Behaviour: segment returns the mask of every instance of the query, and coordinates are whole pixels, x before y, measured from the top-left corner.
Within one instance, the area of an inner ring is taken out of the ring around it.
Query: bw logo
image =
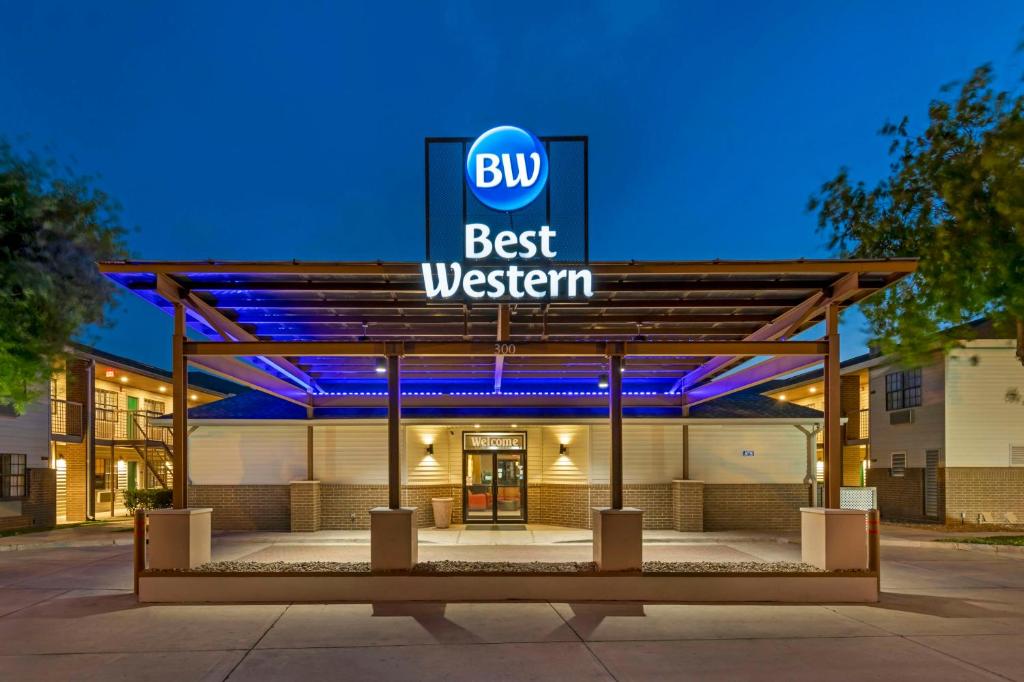
[[[496,210],[508,212],[523,208],[535,200],[542,192],[548,176],[548,159],[544,146],[537,137],[522,129],[510,126],[501,126],[485,132],[472,145],[466,158],[466,180],[473,194],[485,205]]]

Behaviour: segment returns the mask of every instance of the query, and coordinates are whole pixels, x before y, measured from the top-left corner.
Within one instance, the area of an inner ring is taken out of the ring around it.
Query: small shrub
[[[148,489],[124,490],[122,491],[125,508],[130,514],[134,514],[137,509],[149,509],[168,508],[172,506],[173,497],[173,493],[172,489],[158,488]]]

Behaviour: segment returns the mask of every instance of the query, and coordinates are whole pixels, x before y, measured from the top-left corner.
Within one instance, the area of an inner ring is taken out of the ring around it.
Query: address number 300
[[[516,348],[515,344],[507,343],[496,343],[494,347],[496,355],[514,355],[516,352]]]

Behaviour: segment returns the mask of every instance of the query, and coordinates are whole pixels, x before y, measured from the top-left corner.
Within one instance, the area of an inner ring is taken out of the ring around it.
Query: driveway
[[[344,680],[701,679],[863,680],[868,679],[943,680],[1024,679],[1024,560],[937,546],[883,546],[883,599],[878,605],[736,605],[509,603],[194,605],[137,605],[131,592],[131,548],[113,545],[101,547],[53,547],[0,553],[0,678],[16,680],[308,680],[315,676]],[[353,555],[367,548],[358,537],[298,542],[296,537],[234,534],[217,538],[214,558],[236,558],[241,554],[335,550]],[[766,559],[794,557],[795,545],[742,536],[723,542],[677,542],[651,536],[644,551],[650,556],[664,551],[699,554],[737,552]],[[499,538],[483,538],[478,545],[463,542],[464,532],[452,543],[424,543],[440,553],[463,552],[475,556],[530,552],[589,552],[575,537],[508,548]]]

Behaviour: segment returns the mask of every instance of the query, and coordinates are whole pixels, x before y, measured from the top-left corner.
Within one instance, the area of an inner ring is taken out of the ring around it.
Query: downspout
[[[804,484],[809,486],[810,492],[809,497],[811,507],[818,507],[817,475],[816,438],[821,429],[821,425],[814,425],[812,428],[808,429],[800,425],[793,425],[805,435],[806,441],[806,470]]]

